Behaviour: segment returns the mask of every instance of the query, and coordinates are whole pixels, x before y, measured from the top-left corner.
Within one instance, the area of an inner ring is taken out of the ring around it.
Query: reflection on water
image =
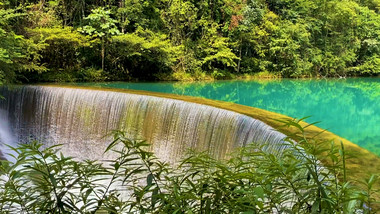
[[[120,82],[108,83],[100,83],[95,85],[105,87],[122,88],[152,91],[202,97],[218,100],[227,101],[260,108],[299,118],[306,116],[313,116],[307,120],[310,122],[321,121],[318,126],[329,130],[351,141],[380,155],[380,78],[354,78],[343,80],[286,80],[252,81],[228,81],[185,83],[124,83]],[[88,85],[94,86],[94,84],[81,84]]]

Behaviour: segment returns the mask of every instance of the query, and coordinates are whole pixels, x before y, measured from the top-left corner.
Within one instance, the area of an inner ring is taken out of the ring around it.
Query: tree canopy
[[[234,75],[251,74],[264,72],[284,77],[337,77],[378,75],[380,71],[380,1],[376,0],[212,0],[205,1],[183,0],[108,0],[104,1],[42,0],[8,0],[0,2],[0,77],[3,82],[66,81],[129,80],[172,80],[216,78],[229,78]]]

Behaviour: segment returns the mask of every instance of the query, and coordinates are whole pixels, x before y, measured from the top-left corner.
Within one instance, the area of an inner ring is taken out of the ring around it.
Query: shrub
[[[114,139],[105,152],[114,152],[116,158],[105,163],[90,161],[78,161],[59,153],[59,146],[43,148],[41,144],[34,142],[14,148],[18,155],[15,162],[1,161],[0,213],[95,213],[101,211],[107,213],[273,213],[375,213],[376,202],[373,197],[373,184],[378,181],[375,174],[365,181],[366,189],[359,189],[353,186],[346,180],[345,161],[347,157],[343,145],[339,147],[332,144],[329,149],[319,146],[323,141],[302,139],[296,145],[290,138],[285,139],[289,147],[279,154],[267,152],[264,146],[250,145],[237,151],[227,160],[216,160],[205,152],[191,152],[176,166],[171,166],[158,160],[154,155],[146,149],[149,145],[143,141],[130,140],[121,132],[114,132]],[[316,157],[323,154],[330,164],[323,165]],[[303,128],[299,126],[300,135],[302,138]]]
[[[103,71],[101,69],[97,69],[93,67],[89,67],[91,68],[83,68],[79,70],[78,75],[82,81],[104,81],[105,79],[104,74],[103,76]]]

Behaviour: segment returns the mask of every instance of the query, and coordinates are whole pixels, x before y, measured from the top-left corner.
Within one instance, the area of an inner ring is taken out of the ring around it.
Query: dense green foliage
[[[330,148],[322,149],[327,142],[320,142],[315,139],[308,140],[305,138],[296,145],[288,138],[289,147],[280,154],[273,154],[265,151],[265,146],[259,147],[253,144],[234,153],[229,160],[216,160],[205,153],[192,153],[183,159],[177,167],[160,162],[152,153],[147,151],[145,142],[127,139],[123,132],[115,132],[115,139],[108,147],[106,152],[114,152],[116,158],[102,164],[91,161],[81,162],[58,153],[57,147],[45,148],[36,143],[26,144],[14,149],[18,154],[15,163],[2,161],[0,167],[0,213],[96,213],[102,211],[101,213],[273,213],[376,213],[377,203],[374,198],[375,189],[373,187],[378,177],[374,175],[363,181],[362,190],[352,186],[346,178],[345,162],[348,157],[343,146],[337,147],[332,144]],[[286,124],[298,127],[300,131],[299,135],[302,139],[304,128],[291,121]]]
[[[1,0],[0,7],[0,75],[8,81],[71,81],[152,79],[181,79],[231,78],[235,75],[262,73],[286,77],[342,77],[354,75],[378,75],[380,71],[380,1],[376,0],[213,0],[206,1],[182,0],[108,0],[104,1],[42,0]]]

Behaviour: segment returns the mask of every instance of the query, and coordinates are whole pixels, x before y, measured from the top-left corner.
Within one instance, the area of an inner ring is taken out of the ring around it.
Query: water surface
[[[380,155],[380,78],[353,78],[351,79],[307,80],[289,80],[243,81],[227,81],[205,82],[183,83],[163,82],[157,83],[133,83],[119,82],[90,84],[88,83],[82,83],[82,85],[142,90],[192,96],[201,97],[218,100],[232,102],[244,105],[261,108],[267,110],[298,118],[310,116],[306,122],[312,122],[321,121],[317,125],[349,140],[379,155]]]

